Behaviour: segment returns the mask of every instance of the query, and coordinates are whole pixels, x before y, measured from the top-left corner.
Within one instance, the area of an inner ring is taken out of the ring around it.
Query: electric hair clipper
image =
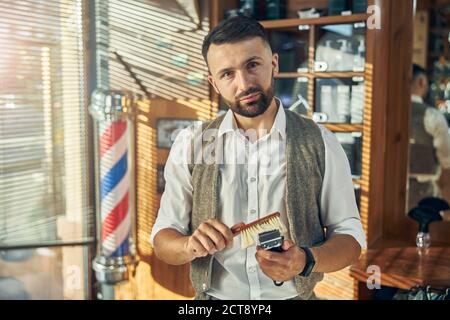
[[[284,237],[279,233],[281,232],[277,229],[273,230],[272,230],[264,232],[258,234],[260,247],[261,246],[264,250],[268,250],[277,252],[281,252],[283,251],[282,246],[284,239]],[[276,286],[280,286],[285,282],[278,282],[274,280],[275,281],[273,281]]]

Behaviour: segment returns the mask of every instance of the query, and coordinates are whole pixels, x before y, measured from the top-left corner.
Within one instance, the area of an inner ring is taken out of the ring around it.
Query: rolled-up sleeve
[[[333,133],[324,127],[320,126],[325,146],[325,171],[321,195],[321,216],[322,222],[327,230],[327,238],[331,238],[335,234],[346,234],[351,235],[360,245],[362,249],[367,247],[365,235],[362,226],[356,202],[354,188],[348,159],[341,145]]]
[[[158,214],[150,235],[150,242],[153,247],[154,243],[154,238],[157,233],[163,229],[167,228],[171,228],[176,230],[182,234],[187,235],[189,231],[190,214],[192,207],[192,194],[193,190],[192,181],[192,177],[188,167],[189,154],[189,150],[192,134],[192,129],[191,127],[180,132],[177,136],[172,146],[164,169],[165,189],[161,197],[160,207],[158,211]]]
[[[445,169],[450,169],[450,139],[449,130],[448,126],[447,121],[444,116],[439,110],[429,107],[426,111],[424,118],[424,125],[426,130],[433,138],[433,145],[436,151],[436,155],[439,161],[440,166]]]

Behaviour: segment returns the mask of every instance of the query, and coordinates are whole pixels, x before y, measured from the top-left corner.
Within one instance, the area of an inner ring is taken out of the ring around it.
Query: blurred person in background
[[[421,67],[415,64],[413,66],[413,76],[411,94],[411,99],[412,105],[410,127],[409,159],[408,204],[407,211],[415,207],[420,200],[426,197],[433,196],[442,198],[450,203],[450,141],[449,128],[446,120],[443,114],[436,108],[427,105],[424,101],[429,89],[429,85],[426,71]]]

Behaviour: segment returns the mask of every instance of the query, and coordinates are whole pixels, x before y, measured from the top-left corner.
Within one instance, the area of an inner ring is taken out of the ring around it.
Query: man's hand
[[[194,258],[203,257],[223,250],[227,247],[231,246],[233,241],[233,235],[230,228],[221,222],[215,219],[210,219],[205,222],[201,223],[191,236],[188,237],[185,246],[186,251],[190,257],[190,261],[196,259]]]
[[[281,282],[290,280],[300,273],[303,270],[306,263],[306,259],[303,250],[295,246],[293,242],[289,240],[284,240],[282,247],[284,252],[276,252],[265,250],[258,246],[257,249],[256,258],[264,274],[273,280]]]

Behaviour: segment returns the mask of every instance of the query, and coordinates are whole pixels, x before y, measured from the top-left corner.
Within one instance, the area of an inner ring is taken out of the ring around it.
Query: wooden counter
[[[350,275],[357,280],[355,294],[355,298],[363,300],[372,298],[375,290],[369,290],[367,286],[367,279],[374,276],[373,270],[370,270],[369,266],[378,266],[381,273],[381,285],[404,289],[409,289],[416,285],[430,285],[434,287],[450,287],[450,247],[432,247],[422,251],[415,247],[405,247],[401,248],[395,248],[375,249],[367,250],[361,257],[358,263],[353,265],[350,269]]]

